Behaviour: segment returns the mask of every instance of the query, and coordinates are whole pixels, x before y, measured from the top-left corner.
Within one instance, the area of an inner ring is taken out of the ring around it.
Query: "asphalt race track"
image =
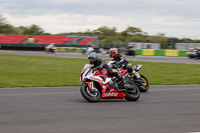
[[[149,92],[145,93],[142,93],[140,99],[136,102],[129,102],[124,99],[106,100],[101,100],[97,103],[89,103],[80,95],[79,87],[48,87],[26,88],[0,88],[0,132],[3,133],[103,133],[177,133],[181,133],[200,132],[200,85],[182,85],[172,86],[168,85],[156,86],[152,85]]]
[[[192,59],[187,58],[189,57],[179,57],[163,56],[150,56],[138,55],[136,56],[126,56],[127,61],[128,60],[139,61],[156,62],[166,62],[179,63],[196,64],[200,64],[200,60]],[[26,52],[28,51],[10,51],[0,50],[0,54],[8,54],[25,55],[42,56],[46,56],[59,57],[76,58],[87,58],[87,55],[84,55],[80,53],[70,53],[58,52],[54,54],[47,54],[44,52],[36,52],[32,51]],[[110,58],[107,53],[107,55],[98,54],[100,58],[106,59],[110,59]]]
[[[141,96],[139,100],[135,102],[129,102],[124,99],[117,99],[101,100],[97,103],[89,103],[80,95],[80,87],[54,87],[4,88],[0,88],[0,133],[95,133],[163,133],[200,133],[200,85],[151,85],[149,92],[141,93]],[[126,57],[130,60],[162,62],[187,63],[194,64],[200,64],[200,60],[193,60],[186,57],[137,56],[135,57]],[[46,54],[43,52],[27,52],[5,51],[0,51],[0,54],[9,54],[32,55],[62,57],[87,58],[86,55],[66,53]],[[109,58],[108,55],[98,55],[103,58]]]

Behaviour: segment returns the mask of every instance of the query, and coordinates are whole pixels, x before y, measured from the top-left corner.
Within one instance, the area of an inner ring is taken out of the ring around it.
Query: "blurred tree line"
[[[45,33],[43,29],[40,26],[33,24],[29,26],[23,26],[15,27],[7,23],[6,19],[0,14],[0,34],[5,34],[20,35],[50,35],[50,33]]]
[[[59,33],[55,35],[72,36],[98,36],[99,43],[102,45],[116,46],[118,45],[122,46],[126,46],[128,41],[129,42],[147,42],[160,43],[161,45],[161,49],[164,49],[170,46],[173,48],[175,43],[180,42],[178,43],[184,42],[188,42],[193,43],[200,42],[200,40],[196,40],[188,38],[184,38],[180,39],[175,37],[166,37],[164,33],[159,33],[156,35],[149,35],[145,32],[143,31],[139,28],[130,26],[125,29],[125,30],[121,32],[117,32],[117,28],[115,27],[111,27],[103,26],[101,27],[100,27],[95,30],[89,30],[89,29],[84,32],[79,32]],[[46,33],[40,26],[33,24],[29,26],[23,26],[15,27],[7,23],[6,19],[0,14],[0,34],[4,34],[23,35],[53,35],[50,33]]]

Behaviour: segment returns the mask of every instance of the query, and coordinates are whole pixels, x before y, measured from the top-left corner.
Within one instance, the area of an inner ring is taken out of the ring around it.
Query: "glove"
[[[95,68],[91,71],[94,72],[98,69]]]
[[[119,62],[118,61],[116,65],[119,69],[121,67],[121,63]]]
[[[101,66],[97,66],[96,69],[99,70],[103,68]]]
[[[98,66],[94,68],[93,71],[93,72],[98,70],[103,68],[100,66]]]

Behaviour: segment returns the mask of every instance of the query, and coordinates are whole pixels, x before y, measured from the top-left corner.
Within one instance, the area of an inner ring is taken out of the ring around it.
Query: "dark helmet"
[[[115,54],[118,54],[118,49],[116,48],[110,48],[109,50],[109,54],[111,58],[117,55]]]
[[[98,59],[98,55],[94,52],[92,52],[88,55],[89,63],[91,64],[95,64],[95,63]]]

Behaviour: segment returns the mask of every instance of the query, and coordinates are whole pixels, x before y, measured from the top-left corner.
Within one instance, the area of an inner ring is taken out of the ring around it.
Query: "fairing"
[[[92,90],[94,86],[93,82],[85,82],[86,79],[90,79],[89,80],[98,82],[99,86],[100,84],[101,89],[102,90],[100,90],[102,95],[101,96],[102,99],[108,99],[119,98],[123,98],[127,96],[123,93],[125,92],[119,92],[113,88],[112,89],[109,85],[109,83],[112,79],[112,78],[108,76],[107,70],[103,69],[99,70],[100,71],[93,72],[91,69],[92,66],[90,65],[85,65],[81,73],[80,81],[81,81],[86,84],[87,84],[90,89]],[[122,71],[121,71],[121,73],[126,73]]]

